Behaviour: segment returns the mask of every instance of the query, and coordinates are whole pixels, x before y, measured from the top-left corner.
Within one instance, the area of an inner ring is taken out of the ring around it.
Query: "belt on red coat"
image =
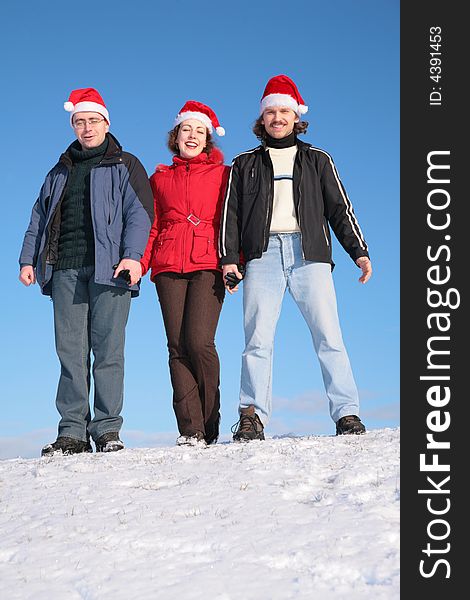
[[[201,223],[208,224],[212,224],[216,225],[220,223],[220,219],[210,219],[212,220],[201,219],[192,213],[190,213],[186,218],[166,220],[162,220],[162,225],[168,223],[170,224],[175,223],[179,223],[189,221],[193,226],[197,227]]]

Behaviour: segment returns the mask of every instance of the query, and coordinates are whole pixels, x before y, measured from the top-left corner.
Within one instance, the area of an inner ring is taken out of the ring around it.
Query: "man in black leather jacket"
[[[252,129],[262,145],[236,156],[233,162],[222,215],[220,235],[220,255],[227,289],[231,294],[237,291],[236,281],[243,279],[238,266],[242,261],[246,268],[244,279],[244,309],[245,349],[243,353],[239,410],[240,418],[234,433],[234,441],[264,439],[264,429],[272,412],[272,361],[274,336],[285,290],[289,289],[309,327],[320,364],[331,416],[336,425],[336,435],[365,433],[365,428],[359,417],[359,397],[346,350],[342,339],[331,272],[334,266],[332,258],[330,227],[343,247],[362,271],[359,281],[365,284],[373,273],[366,244],[349,199],[330,155],[325,151],[298,140],[297,135],[306,131],[308,124],[299,118],[308,110],[294,82],[284,74],[269,79],[261,101],[260,116]]]

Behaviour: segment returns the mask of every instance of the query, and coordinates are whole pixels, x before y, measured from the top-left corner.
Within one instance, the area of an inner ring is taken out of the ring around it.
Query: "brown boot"
[[[348,415],[340,418],[336,424],[336,435],[341,435],[362,434],[366,432],[366,428],[361,421],[358,416],[354,415]]]
[[[240,411],[240,418],[238,422],[232,426],[233,440],[238,442],[241,441],[260,440],[264,440],[264,427],[259,417],[255,412],[255,406],[251,405],[247,408],[242,408]]]

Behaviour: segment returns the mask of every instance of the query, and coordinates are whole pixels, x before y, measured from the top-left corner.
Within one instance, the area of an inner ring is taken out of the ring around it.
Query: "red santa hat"
[[[268,107],[285,106],[292,109],[299,117],[308,111],[308,106],[305,105],[304,101],[299,92],[295,83],[287,76],[282,74],[273,77],[269,80],[265,88],[261,101],[260,114]]]
[[[93,88],[85,88],[74,90],[70,93],[69,100],[64,103],[64,109],[71,113],[70,119],[71,125],[74,114],[78,112],[96,112],[100,114],[110,123],[109,114],[101,95]]]
[[[211,134],[214,129],[219,136],[225,136],[225,129],[220,126],[218,119],[214,111],[208,106],[202,103],[192,100],[188,100],[179,112],[175,119],[173,127],[175,127],[187,119],[195,119],[201,121],[206,127]]]

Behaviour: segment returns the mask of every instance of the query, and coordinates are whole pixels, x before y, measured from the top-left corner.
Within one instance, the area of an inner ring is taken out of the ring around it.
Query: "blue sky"
[[[334,243],[334,278],[343,333],[360,393],[362,417],[368,428],[396,427],[399,418],[399,0],[357,0],[305,1],[290,5],[279,1],[194,2],[121,1],[75,8],[53,1],[4,2],[0,9],[2,85],[1,103],[3,142],[1,146],[5,288],[2,297],[2,418],[0,422],[0,457],[37,456],[42,444],[55,439],[58,416],[54,403],[59,369],[54,347],[51,303],[35,286],[27,289],[18,282],[18,255],[31,210],[45,175],[74,137],[63,104],[73,88],[97,87],[110,111],[111,130],[126,149],[138,156],[150,175],[158,163],[170,161],[165,138],[175,116],[188,98],[205,102],[215,110],[227,136],[218,141],[228,164],[237,153],[258,144],[251,131],[265,84],[270,77],[284,72],[295,80],[308,107],[309,130],[303,139],[331,153],[370,248],[374,275],[365,286],[357,282],[360,272],[339,245]],[[165,336],[154,287],[146,277],[138,299],[133,300],[127,333],[123,440],[131,447],[175,442],[176,428],[172,408]],[[334,434],[318,365],[307,327],[291,298],[286,295],[275,341],[273,393],[274,413],[266,434]],[[243,349],[242,298],[240,293],[225,300],[216,339],[221,362],[222,434],[228,435],[237,413],[241,353]]]

